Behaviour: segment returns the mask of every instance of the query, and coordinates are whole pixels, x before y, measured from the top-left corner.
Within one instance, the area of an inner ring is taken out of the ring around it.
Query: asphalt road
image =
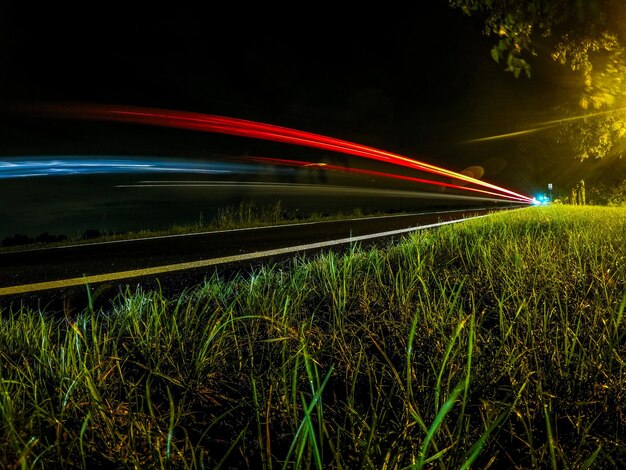
[[[499,209],[489,208],[438,212],[428,212],[316,223],[292,224],[250,229],[245,229],[91,244],[4,253],[0,254],[0,307],[19,302],[32,304],[64,299],[85,291],[85,283],[92,287],[103,283],[117,292],[123,284],[153,286],[156,280],[162,288],[179,289],[191,282],[199,282],[212,270],[239,271],[263,262],[272,262],[302,254],[349,245],[352,239],[362,244],[386,242],[393,236],[371,236],[372,234],[396,231],[393,235],[397,238],[417,227],[487,214]],[[332,240],[344,240],[336,245]],[[515,206],[504,206],[507,210]]]

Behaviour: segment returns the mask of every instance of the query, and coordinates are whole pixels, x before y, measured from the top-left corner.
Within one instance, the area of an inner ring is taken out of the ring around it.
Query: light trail
[[[362,175],[395,179],[438,186],[475,192],[509,199],[525,203],[525,199],[521,199],[517,197],[499,194],[495,192],[461,186],[449,183],[407,176],[362,169],[352,168],[330,164],[316,165],[309,162],[263,157],[244,157],[245,160],[260,162],[265,162],[280,165],[300,167],[315,167],[321,169]]]
[[[587,115],[572,116],[564,118],[542,122],[537,124],[538,127],[528,129],[514,132],[466,140],[462,143],[472,143],[492,141],[516,137],[550,129],[562,123],[586,119],[619,112],[622,111],[626,111],[626,107],[621,107],[615,109],[586,114]]]
[[[89,159],[83,156],[56,156],[52,158],[38,156],[36,157],[21,157],[13,158],[9,161],[0,161],[0,180],[5,179],[48,176],[79,175],[123,173],[183,173],[208,174],[251,173],[255,172],[253,165],[217,162],[206,162],[191,160],[178,160],[173,162],[165,159],[132,157],[118,157],[114,158],[105,156]]]
[[[405,167],[474,184],[517,198],[517,200],[532,203],[532,198],[472,177],[400,155],[356,143],[312,133],[269,124],[228,117],[189,112],[150,108],[142,108],[125,106],[83,104],[48,104],[46,105],[23,105],[19,107],[18,112],[55,117],[102,120],[159,126],[225,134],[273,141],[333,151]]]
[[[494,201],[494,197],[480,197],[476,195],[470,195],[447,193],[437,193],[406,190],[398,190],[348,186],[290,183],[249,182],[237,181],[221,181],[217,182],[207,181],[142,181],[134,184],[117,184],[116,188],[142,189],[151,188],[202,188],[207,189],[244,188],[269,192],[275,194],[278,189],[283,193],[319,194],[324,195],[336,194],[344,196],[387,197],[441,199],[461,201]]]
[[[585,115],[573,116],[544,122],[540,124],[546,126],[560,124],[560,123],[573,121],[610,114],[615,113],[622,111],[626,111],[626,107],[622,107],[614,109],[603,111],[599,111],[594,113],[590,113]]]
[[[462,143],[473,143],[490,141],[503,139],[517,137],[549,129],[556,126],[556,124],[519,131],[491,136],[466,140]]]

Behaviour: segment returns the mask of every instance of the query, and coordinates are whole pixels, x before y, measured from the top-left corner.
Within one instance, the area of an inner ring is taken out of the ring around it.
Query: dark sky
[[[201,2],[202,7],[186,7],[184,2],[151,3],[144,8],[105,2],[84,2],[82,7],[62,7],[59,1],[36,7],[28,2],[3,3],[0,9],[0,98],[7,102],[25,100],[64,100],[162,107],[257,120],[346,139],[435,163],[457,171],[472,165],[485,166],[485,179],[529,193],[547,183],[558,165],[535,166],[546,158],[536,158],[535,150],[510,139],[494,144],[465,144],[465,140],[524,129],[554,117],[555,107],[572,93],[557,65],[539,64],[532,78],[515,78],[489,57],[491,39],[482,36],[480,23],[450,8],[446,0],[413,1],[408,5],[360,2],[356,8],[315,3],[276,7],[261,3],[246,5],[236,2]]]

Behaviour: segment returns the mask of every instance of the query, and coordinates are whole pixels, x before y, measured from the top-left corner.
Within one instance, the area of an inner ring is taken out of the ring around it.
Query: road
[[[203,277],[217,269],[223,272],[239,271],[263,262],[273,262],[300,254],[348,246],[353,242],[364,244],[381,242],[433,224],[463,220],[469,217],[486,215],[500,208],[426,212],[315,223],[301,223],[249,229],[243,229],[89,244],[4,253],[0,254],[0,306],[26,301],[30,304],[67,298],[86,291],[85,284],[92,287],[104,284],[111,291],[119,292],[120,286],[129,285],[155,286],[155,282],[171,290],[202,281]]]

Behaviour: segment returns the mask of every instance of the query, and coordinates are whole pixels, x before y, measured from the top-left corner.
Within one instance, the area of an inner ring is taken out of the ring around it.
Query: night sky
[[[558,118],[558,107],[574,97],[573,78],[565,69],[540,58],[535,59],[532,79],[514,77],[490,58],[491,38],[484,37],[480,23],[449,7],[446,0],[430,1],[401,6],[381,3],[356,7],[312,4],[280,9],[264,3],[253,5],[203,3],[201,7],[185,7],[183,2],[152,3],[144,8],[106,2],[66,8],[55,2],[35,8],[26,2],[3,3],[0,12],[0,99],[6,103],[25,101],[74,101],[160,107],[256,120],[350,140],[426,161],[457,171],[473,165],[483,166],[486,180],[532,194],[563,174],[567,149],[551,148],[553,155],[546,158],[544,137],[535,135],[530,139],[507,139],[493,143],[469,144],[466,140],[523,130],[543,121]],[[55,138],[73,142],[88,141],[95,133],[77,128],[64,137],[55,126],[39,126],[36,136],[13,128],[17,123],[6,119],[1,153],[9,155],[54,148]],[[141,148],[142,130],[120,133],[121,151]],[[190,142],[184,139],[168,141],[170,153]]]

